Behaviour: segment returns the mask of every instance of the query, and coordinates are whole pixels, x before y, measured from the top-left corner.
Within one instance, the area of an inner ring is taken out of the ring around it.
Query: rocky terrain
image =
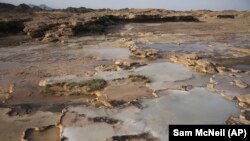
[[[143,141],[163,141],[168,140],[168,124],[250,124],[250,12],[245,11],[210,11],[206,10],[194,11],[173,11],[161,9],[122,9],[118,10],[104,9],[74,8],[45,10],[39,7],[22,4],[18,6],[0,3],[0,140],[9,141]]]

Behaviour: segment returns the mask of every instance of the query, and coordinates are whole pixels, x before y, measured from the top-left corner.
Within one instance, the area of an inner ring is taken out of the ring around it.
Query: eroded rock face
[[[170,60],[174,62],[178,62],[186,65],[189,66],[198,72],[213,74],[218,72],[217,67],[216,69],[216,64],[206,59],[201,59],[203,58],[194,53],[190,54],[180,55],[179,56],[175,55],[171,55],[169,58]]]
[[[32,14],[28,16],[31,17],[31,20],[21,25],[21,29],[23,29],[26,34],[33,38],[41,38],[45,42],[54,42],[61,41],[63,37],[68,37],[76,35],[79,33],[89,32],[96,33],[104,32],[107,26],[121,23],[138,22],[148,22],[152,21],[157,22],[176,22],[180,21],[191,22],[197,22],[198,18],[190,14],[185,13],[181,14],[171,14],[167,11],[155,10],[135,10],[131,9],[123,10],[96,10],[84,8],[71,8],[64,10],[58,10],[48,11],[40,9],[39,12],[35,12],[38,10],[25,5],[20,5],[19,8],[24,12],[28,10]],[[7,9],[18,9],[11,5],[6,5]],[[12,22],[13,27],[20,27],[18,23]],[[1,23],[0,28],[5,27],[10,24]],[[152,51],[147,51],[146,55],[151,55]],[[8,30],[14,29],[12,28],[2,28]],[[143,54],[139,50],[137,54]],[[80,13],[77,11],[81,11]]]
[[[34,21],[33,22],[29,22],[25,24],[24,32],[29,36],[33,38],[36,38],[45,36],[46,34],[45,35],[46,31],[47,31],[59,25],[59,24],[55,22],[57,21],[52,22],[48,21],[48,22],[35,21],[37,22]]]

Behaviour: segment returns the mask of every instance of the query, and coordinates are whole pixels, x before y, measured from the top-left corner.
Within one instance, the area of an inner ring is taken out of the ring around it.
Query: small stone
[[[120,71],[124,69],[119,66],[116,66],[116,71]]]
[[[216,65],[212,63],[207,60],[202,60],[204,59],[196,61],[197,64],[196,69],[199,69],[197,70],[201,72],[213,74],[218,72],[215,66]]]
[[[116,60],[115,63],[115,65],[122,65],[124,63],[120,60]]]
[[[45,80],[41,80],[38,84],[38,85],[43,87],[47,85],[47,81]]]
[[[178,62],[178,57],[176,55],[172,55],[169,57],[170,61],[174,62]]]
[[[187,54],[183,56],[187,59],[194,60],[198,60],[199,58],[199,56],[195,53],[190,53],[192,54]]]
[[[239,102],[238,105],[243,108],[248,106],[246,105],[248,104],[242,103],[244,102]]]
[[[65,40],[61,40],[61,44],[65,44],[67,42]]]
[[[209,79],[209,83],[214,83],[212,84],[216,83],[214,79],[214,77],[212,77]]]
[[[236,69],[230,68],[229,70],[233,73],[241,73],[243,71]]]
[[[137,63],[134,62],[124,61],[123,64],[125,66],[130,67],[134,65],[135,64]]]
[[[153,92],[152,95],[156,98],[159,96],[155,93],[157,92]]]
[[[241,80],[237,79],[236,79],[232,81],[233,85],[240,87],[238,88],[244,88],[242,89],[248,88],[249,85]]]
[[[245,103],[250,105],[250,94],[245,94],[247,95],[241,95],[236,97],[239,102],[241,103]]]
[[[228,70],[225,68],[227,67],[219,66],[215,68],[217,69],[219,73],[222,73]]]
[[[98,97],[102,96],[102,95],[98,90],[97,92],[96,90],[95,95]]]
[[[11,84],[9,87],[8,93],[10,94],[14,92],[14,84]]]
[[[215,91],[214,86],[215,85],[210,83],[208,84],[207,85],[207,89],[210,91]]]
[[[192,89],[194,87],[191,85],[182,85],[182,87],[181,85],[179,89],[181,90],[188,91]]]
[[[242,110],[239,117],[240,119],[244,119],[245,121],[246,117],[245,112],[247,111],[243,110]]]
[[[54,33],[46,33],[44,39],[43,37],[42,42],[48,43],[49,42],[55,42],[59,41],[59,37]]]

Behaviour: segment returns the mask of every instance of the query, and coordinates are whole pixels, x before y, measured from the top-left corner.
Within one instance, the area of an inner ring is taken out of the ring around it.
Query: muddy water
[[[130,53],[128,49],[124,48],[91,48],[86,50],[86,54],[94,56],[97,56],[99,60],[100,59],[128,59],[130,55]]]
[[[83,127],[68,127],[64,129],[63,135],[69,139],[69,141],[104,141],[105,139],[114,135],[114,131],[112,127],[104,123],[95,123],[97,124],[93,124],[87,125]]]
[[[3,70],[14,69],[18,69],[16,68],[23,66],[19,63],[15,62],[6,62],[0,61],[0,71]]]
[[[208,92],[205,88],[196,88],[188,92],[180,91],[175,90],[166,92],[167,96],[163,96],[158,99],[150,101],[145,101],[144,103],[147,108],[140,113],[140,117],[145,120],[147,125],[148,130],[151,130],[154,135],[159,137],[163,140],[167,140],[167,125],[172,124],[223,124],[228,117],[233,114],[238,115],[239,111],[234,103],[226,100],[216,94]],[[155,115],[160,115],[156,119]]]
[[[227,101],[217,94],[210,92],[204,88],[195,88],[188,92],[179,90],[163,91],[164,95],[156,99],[150,100],[142,100],[143,109],[139,109],[132,106],[121,109],[104,109],[106,108],[96,109],[84,107],[74,107],[70,108],[68,112],[72,112],[80,115],[84,114],[88,117],[94,117],[103,116],[108,117],[113,119],[117,119],[122,122],[114,127],[105,123],[88,124],[85,126],[81,127],[74,123],[74,127],[69,123],[64,126],[66,126],[63,133],[64,136],[69,138],[70,141],[80,141],[83,137],[87,139],[91,139],[96,141],[100,141],[109,137],[116,135],[124,135],[139,134],[145,132],[150,132],[153,136],[165,141],[169,140],[168,139],[168,125],[171,124],[225,124],[225,120],[231,115],[235,115],[239,113],[239,111],[235,103]],[[99,130],[101,131],[100,136],[96,136],[93,132],[97,133]],[[81,117],[78,117],[80,122]]]
[[[199,43],[191,44],[181,44],[177,45],[179,44],[162,43],[155,43],[157,44],[146,45],[148,46],[143,45],[139,45],[139,47],[148,47],[160,50],[160,51],[177,52],[181,52],[186,53],[186,52],[203,51],[207,51],[212,50],[207,46]]]
[[[242,65],[238,64],[240,65],[236,65],[232,67],[243,71],[250,71],[250,65]]]
[[[41,130],[37,131],[34,129],[29,129],[25,132],[25,136],[24,138],[28,141],[60,141],[60,129],[54,126],[50,126],[43,129],[39,129]]]
[[[134,81],[123,79],[125,80],[119,80],[111,82],[103,91],[102,93],[105,95],[106,95],[108,101],[121,101],[128,102],[132,101],[136,99],[147,98],[153,98],[152,92],[153,91],[146,87],[144,82],[132,82]],[[119,92],[119,94],[116,93]]]
[[[153,90],[165,89],[167,85],[165,84],[173,82],[181,81],[193,78],[193,75],[191,71],[186,67],[184,65],[167,62],[161,62],[159,63],[153,63],[146,66],[135,69],[134,72],[137,74],[143,75],[149,78],[149,79],[153,82],[149,84],[150,88],[155,89]]]
[[[234,80],[238,80],[242,81],[247,84],[249,85],[250,83],[250,76],[247,74],[241,73],[239,73],[234,75],[228,74],[218,74],[213,77],[213,81],[215,81],[215,84],[214,88],[220,92],[222,94],[228,96],[236,96],[248,94],[250,92],[250,88],[249,86],[245,88],[241,88],[232,84],[232,83]]]
[[[173,81],[171,82],[192,78],[192,72],[187,68],[184,65],[167,62],[163,62],[165,63],[156,63],[150,64],[146,66],[135,69],[135,72],[139,74],[144,75],[148,77],[153,81],[158,82],[166,82]]]

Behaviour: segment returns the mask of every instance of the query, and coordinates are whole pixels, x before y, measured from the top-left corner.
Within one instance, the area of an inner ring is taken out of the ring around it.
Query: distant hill
[[[44,10],[51,10],[54,9],[44,4],[36,5],[30,4],[28,5],[32,8],[40,8]]]
[[[39,5],[39,7],[45,10],[50,10],[54,9],[44,4],[40,4],[42,5]]]
[[[67,7],[69,8],[64,9],[69,12],[80,13],[85,13],[94,11],[94,9],[83,7],[76,8],[72,7]]]
[[[0,3],[0,10],[11,10],[15,8],[17,6],[10,4],[4,3]]]
[[[27,5],[28,4],[21,4],[17,6],[12,4],[4,3],[0,3],[0,11],[4,12],[5,10],[5,12],[12,11],[18,11],[23,12],[41,10],[50,10],[54,9],[44,4],[39,5],[39,6],[31,4]]]
[[[25,4],[21,4],[15,7],[16,10],[28,10],[32,8],[28,5],[26,4]]]
[[[0,3],[0,11],[22,11],[22,12],[26,11],[31,10],[31,7],[29,5],[25,4],[21,4],[17,6],[12,4],[2,3]]]

